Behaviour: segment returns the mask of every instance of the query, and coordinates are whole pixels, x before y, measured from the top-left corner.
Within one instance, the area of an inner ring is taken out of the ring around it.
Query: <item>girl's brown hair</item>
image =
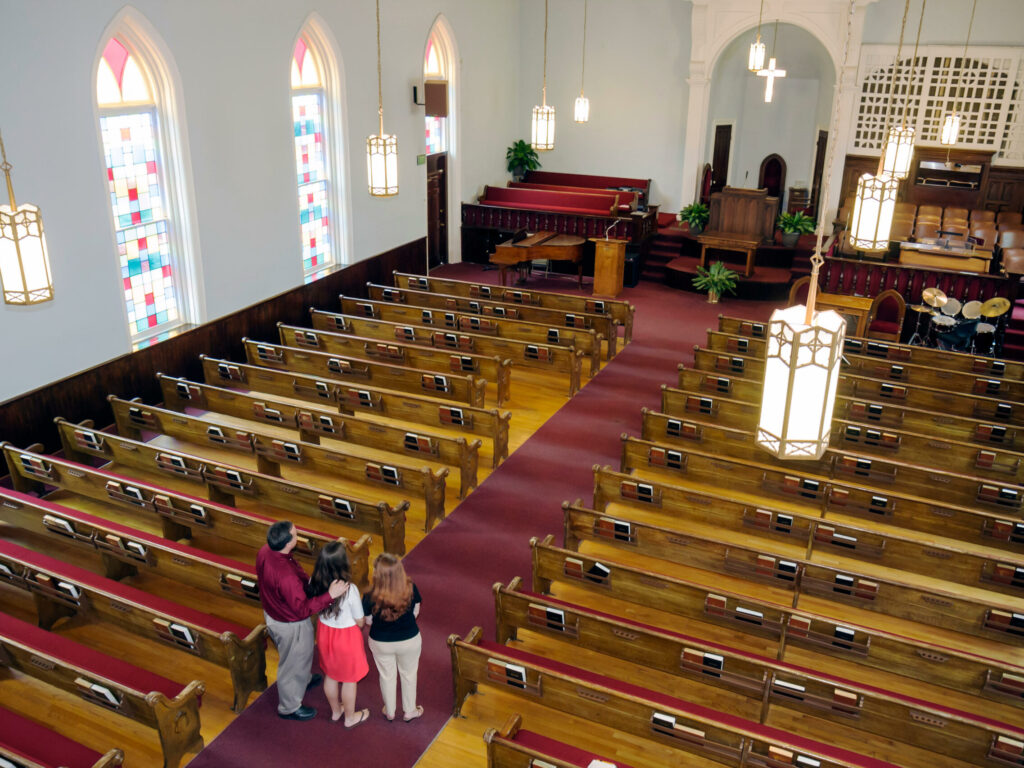
[[[327,593],[332,582],[336,580],[350,581],[350,569],[345,546],[341,541],[332,541],[322,549],[315,564],[312,577],[305,587],[306,594],[310,597],[314,597]],[[332,617],[338,614],[340,604],[344,596],[334,599],[322,612],[326,617]]]
[[[405,571],[400,559],[389,552],[378,555],[374,563],[370,599],[372,606],[372,613],[379,615],[386,621],[394,621],[407,611],[413,596],[413,586]]]

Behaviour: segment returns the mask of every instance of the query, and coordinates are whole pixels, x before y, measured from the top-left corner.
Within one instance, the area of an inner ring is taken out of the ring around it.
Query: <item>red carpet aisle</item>
[[[692,359],[692,345],[706,343],[705,329],[716,326],[719,311],[756,319],[767,318],[773,306],[763,302],[730,302],[708,305],[702,296],[644,282],[622,295],[637,307],[633,341],[458,507],[451,515],[404,559],[424,598],[419,624],[425,640],[419,675],[419,700],[427,713],[412,724],[384,721],[375,668],[359,686],[358,705],[370,708],[372,719],[350,732],[331,721],[320,689],[307,695],[306,702],[319,707],[318,719],[303,724],[277,719],[274,689],[260,697],[194,760],[191,768],[251,768],[255,765],[290,767],[346,765],[356,767],[399,768],[413,765],[450,716],[452,701],[451,664],[446,639],[452,633],[463,635],[476,624],[483,624],[486,637],[493,638],[493,582],[506,582],[517,574],[529,582],[531,568],[528,538],[553,533],[561,544],[561,501],[581,498],[588,503],[592,500],[592,464],[618,465],[621,432],[640,433],[640,407],[658,408],[660,384],[675,382],[677,363]],[[452,265],[434,273],[450,278],[497,282],[497,274],[472,265]],[[530,279],[530,288],[572,293],[568,279]]]

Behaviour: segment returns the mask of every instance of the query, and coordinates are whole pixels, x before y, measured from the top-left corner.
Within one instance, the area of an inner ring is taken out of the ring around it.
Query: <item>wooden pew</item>
[[[555,580],[591,591],[601,599],[609,597],[668,612],[688,621],[717,625],[778,643],[782,660],[790,646],[974,695],[989,697],[1021,707],[1024,700],[1019,686],[1023,668],[943,645],[921,641],[779,604],[756,599],[710,586],[592,557],[554,546],[550,534],[542,541],[532,537],[532,591],[549,595]]]
[[[380,360],[389,364],[436,371],[444,373],[473,374],[496,384],[496,401],[499,405],[509,399],[511,384],[511,360],[503,359],[496,355],[488,356],[462,352],[456,354],[432,347],[401,342],[394,339],[384,340],[294,326],[278,323],[280,342],[286,346],[309,349],[361,359]]]
[[[284,346],[243,339],[247,362],[254,365],[315,375],[353,383],[367,383],[379,387],[483,407],[486,384],[484,379],[468,375],[438,374],[433,372],[304,350],[299,350]]]
[[[846,351],[842,357],[841,372],[866,377],[937,390],[972,394],[1009,401],[1019,405],[1024,399],[1024,382],[977,375],[973,373],[953,371],[932,366],[890,361]],[[714,351],[739,354],[764,359],[766,341],[759,339],[731,335],[708,329],[708,348]]]
[[[512,714],[500,732],[490,727],[483,735],[487,748],[487,768],[541,768],[546,765],[555,768],[588,768],[593,760],[609,761],[596,754],[521,728],[522,720],[520,715]],[[618,768],[630,768],[617,759],[613,764]]]
[[[579,351],[590,358],[589,374],[591,378],[599,371],[602,337],[592,329],[568,328],[494,316],[486,317],[471,313],[461,313],[447,310],[437,311],[414,307],[406,307],[392,303],[339,296],[342,314],[373,319],[458,332],[473,338],[475,347],[480,345],[479,335],[486,336],[496,340],[523,342],[530,345],[543,345],[563,347]],[[527,365],[534,359],[525,355],[522,360],[515,358],[520,364]]]
[[[393,275],[394,285],[398,287],[479,299],[492,300],[586,313],[606,314],[624,328],[624,343],[628,344],[631,340],[635,307],[625,300],[595,299],[583,296],[542,291],[525,291],[488,284],[414,275],[395,271]]]
[[[608,545],[635,551],[709,572],[709,580],[716,573],[727,573],[749,582],[758,582],[793,592],[793,603],[799,603],[804,596],[811,596],[881,614],[1019,646],[1024,633],[1024,613],[1018,631],[995,629],[996,617],[1013,615],[1020,605],[994,594],[985,601],[975,595],[963,595],[951,585],[946,589],[924,587],[893,577],[881,577],[869,568],[856,569],[826,565],[790,555],[778,555],[774,552],[687,532],[637,524],[637,541],[615,536],[602,539]],[[567,545],[588,533],[585,525],[573,525]]]
[[[483,640],[481,628],[475,627],[464,640],[453,634],[448,638],[455,681],[455,716],[459,715],[464,699],[484,684],[500,686],[508,692],[529,696],[534,701],[610,727],[634,737],[645,739],[732,766],[772,766],[780,764],[771,755],[788,754],[815,761],[807,764],[829,768],[848,767],[895,768],[894,764],[870,758],[689,702],[652,691],[514,648]]]
[[[985,447],[928,433],[917,433],[901,429],[902,425],[882,427],[866,418],[870,406],[861,402],[857,408],[862,416],[858,422],[834,416],[830,436],[830,448],[913,463],[961,474],[1019,483],[1024,481],[1024,454],[992,445]],[[679,370],[680,387],[672,393],[683,391],[701,397],[721,395],[726,398],[759,407],[761,383],[748,379],[712,376],[702,371]],[[756,421],[744,422],[743,429],[756,429]],[[837,402],[837,406],[850,412],[850,404]]]
[[[845,336],[845,350],[852,354],[863,355],[891,361],[938,367],[944,370],[957,371],[1017,381],[1024,381],[1024,363],[965,353],[851,336]],[[757,322],[719,315],[719,331],[729,334],[757,338],[765,338],[768,322]]]
[[[252,512],[245,511],[95,468],[83,463],[15,448],[8,443],[0,443],[14,488],[23,493],[37,492],[46,485],[117,506],[120,510],[158,518],[164,538],[173,541],[192,538],[193,528],[219,538],[241,544],[255,551],[265,544],[269,528],[277,520]],[[368,584],[368,553],[370,537],[365,535],[357,541],[336,538],[297,524],[298,542],[293,552],[295,557],[312,565],[323,547],[332,541],[339,540],[345,543],[354,583],[363,588]],[[61,436],[67,454],[90,462],[92,454],[84,454],[77,450],[77,440],[100,442],[111,436],[64,422],[67,426]],[[157,468],[174,477],[190,478],[168,468],[177,466],[175,462]],[[326,519],[341,519],[338,513],[330,514],[319,515]],[[126,443],[128,453],[133,446]]]
[[[370,414],[487,438],[492,444],[492,466],[496,467],[509,453],[508,447],[510,412],[466,406],[456,406],[433,399],[357,385],[351,385],[308,375],[237,363],[200,355],[205,382],[231,387],[245,386],[253,393],[262,392],[335,407],[344,414]]]
[[[265,395],[251,395],[209,385],[157,374],[166,407],[183,412],[188,407],[270,424],[298,431],[301,441],[318,445],[322,437],[425,459],[455,467],[460,471],[460,498],[477,486],[478,454],[481,443],[479,439],[467,440],[463,437],[454,438],[434,432],[413,432],[408,429],[367,420],[351,415],[339,415],[337,411],[301,406],[291,402],[269,398]]]
[[[686,688],[676,694],[687,699],[691,682],[733,692],[762,703],[761,722],[768,722],[774,707],[793,709],[805,715],[877,735],[894,742],[912,745],[974,764],[983,764],[995,736],[1020,739],[1024,731],[986,718],[827,673],[821,669],[802,667],[624,618],[601,613],[582,606],[522,590],[518,576],[507,586],[494,584],[497,642],[503,645],[516,638],[519,628],[535,632],[575,647],[629,660],[678,678]],[[946,724],[939,732],[933,724]]]
[[[259,605],[259,592],[256,571],[250,564],[208,553],[190,546],[166,540],[140,530],[109,521],[73,508],[0,487],[0,505],[3,509],[4,520],[20,528],[48,536],[49,540],[66,542],[99,555],[103,573],[107,578],[119,580],[136,576],[141,570],[215,594],[223,594],[251,605]]]
[[[885,403],[837,394],[834,417],[875,427],[882,426],[907,430],[938,439],[981,445],[992,448],[1001,447],[1019,454],[1024,448],[1024,437],[1005,425],[988,421],[913,408],[902,404]],[[751,402],[760,402],[763,381],[757,379],[687,368],[681,364],[678,369],[678,386],[683,389],[695,389]]]
[[[519,320],[571,328],[592,329],[604,337],[608,345],[606,359],[611,359],[616,353],[618,334],[616,322],[609,315],[558,309],[456,296],[409,289],[403,289],[370,283],[366,284],[369,299],[434,309],[439,309]]]
[[[381,535],[384,551],[405,554],[404,536],[407,501],[394,507],[382,502],[374,504],[348,496],[256,472],[235,469],[196,455],[159,448],[143,442],[103,434],[94,430],[90,421],[77,426],[58,417],[56,422],[65,454],[82,463],[89,461],[91,457],[149,472],[159,472],[168,477],[204,486],[211,501],[227,510],[224,522],[229,522],[239,514],[252,519],[267,521],[261,530],[247,537],[257,548],[265,543],[266,529],[276,521],[264,516],[235,509],[235,496],[249,497],[273,507],[305,516],[333,520],[347,526]],[[175,504],[173,494],[158,486],[147,487],[131,478],[111,474],[109,489],[101,486],[98,490],[111,497],[176,518],[187,525],[195,521],[191,503]],[[125,482],[140,488],[141,499],[124,493]],[[215,510],[208,505],[200,505],[202,519],[207,519]],[[46,466],[56,466],[56,460],[46,456],[34,459]],[[234,530],[225,524],[216,534],[227,538],[233,535],[225,532]],[[162,498],[171,499],[172,510],[165,509]]]
[[[200,733],[199,700],[206,688],[201,681],[193,681],[185,686],[121,660],[93,650],[61,636],[52,634],[5,614],[0,614],[0,646],[5,666],[54,687],[77,695],[85,701],[157,730],[164,757],[163,768],[178,768],[185,754],[201,750],[204,744]]]
[[[956,472],[904,459],[894,450],[899,446],[900,434],[887,430],[868,431],[858,426],[834,420],[830,434],[830,445],[820,459],[800,460],[799,466],[802,473],[845,482],[849,478],[885,490],[894,489],[902,494],[931,499],[941,503],[965,506],[988,503],[989,487],[998,486],[997,496],[1009,506],[1013,497],[1024,499],[1024,487],[1016,483],[1020,466],[1014,461],[996,464],[996,453],[972,451],[976,460],[987,459],[988,477],[979,477],[967,461],[966,472]],[[720,451],[729,456],[779,467],[793,468],[794,461],[779,459],[756,445],[760,405],[664,387],[662,393],[664,414],[674,416],[685,415],[687,419],[707,425],[710,429],[702,434],[708,452]],[[916,442],[925,452],[922,459],[927,460],[928,452],[937,448],[922,436]],[[877,449],[872,455],[861,448],[870,441]],[[726,432],[715,432],[714,427],[721,427]]]
[[[0,581],[32,595],[40,627],[48,631],[59,619],[82,614],[168,647],[199,657],[229,671],[234,689],[233,711],[239,712],[244,708],[250,694],[267,688],[265,653],[266,629],[262,622],[251,629],[150,594],[6,541],[0,539]]]
[[[894,403],[954,416],[962,416],[986,421],[991,420],[1015,427],[1024,427],[1024,408],[1017,402],[989,397],[907,384],[846,373],[840,373],[838,394],[853,398]],[[759,358],[694,347],[694,367],[698,369],[742,376],[764,380],[764,362]]]
[[[124,755],[120,749],[112,749],[102,755],[9,709],[0,708],[0,760],[15,768],[112,768],[123,764]]]
[[[431,467],[390,460],[387,464],[352,449],[343,450],[298,440],[294,442],[279,439],[275,434],[254,430],[242,430],[216,418],[192,416],[111,396],[107,398],[112,408],[119,435],[140,441],[144,430],[166,435],[189,443],[227,450],[255,457],[258,472],[280,478],[284,467],[301,467],[325,476],[363,485],[395,488],[424,501],[427,532],[444,517],[447,466],[434,471]]]
[[[772,505],[780,510],[829,515],[852,516],[884,524],[980,545],[1021,551],[1004,523],[1020,519],[1020,509],[991,505],[987,508],[937,503],[888,489],[881,490],[861,482],[831,480],[803,473],[799,466],[783,469],[706,453],[680,445],[672,448],[674,455],[664,457],[665,467],[674,470],[670,481],[699,495],[720,495],[743,503]],[[633,469],[650,470],[663,460],[662,447],[640,441],[624,444],[622,471]],[[728,488],[724,491],[718,489],[723,473],[729,473]],[[992,496],[998,496],[998,488],[993,486]]]

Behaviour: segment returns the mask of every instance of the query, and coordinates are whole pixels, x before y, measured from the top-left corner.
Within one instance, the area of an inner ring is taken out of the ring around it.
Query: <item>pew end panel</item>
[[[163,768],[177,768],[185,754],[192,752],[198,753],[204,746],[204,740],[200,733],[199,700],[205,691],[205,684],[200,681],[192,681],[181,694],[172,699],[159,692],[151,692],[145,697],[156,719],[158,732],[165,759]]]
[[[496,631],[496,643],[505,644],[512,640],[516,640],[518,636],[517,627],[514,623],[506,621],[503,618],[507,615],[502,606],[502,596],[506,591],[519,592],[522,586],[522,577],[516,576],[511,579],[506,588],[501,582],[496,582],[491,586],[495,599]]]
[[[477,645],[482,635],[482,628],[476,625],[466,636],[465,641],[456,634],[450,634],[447,640],[451,655],[454,693],[453,718],[461,717],[461,710],[466,698],[477,692],[477,684],[462,670],[457,648],[459,641]]]
[[[265,624],[259,624],[243,639],[231,632],[222,633],[220,639],[225,647],[234,694],[233,702],[231,707],[232,711],[238,713],[245,709],[251,693],[264,691],[268,686],[266,671],[266,645],[269,634]]]

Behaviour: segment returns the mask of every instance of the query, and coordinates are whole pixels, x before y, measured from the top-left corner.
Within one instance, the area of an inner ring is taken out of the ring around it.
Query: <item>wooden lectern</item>
[[[595,245],[595,251],[593,295],[597,297],[610,298],[615,298],[621,293],[623,284],[625,253],[625,246],[627,241],[619,239],[589,238]]]

